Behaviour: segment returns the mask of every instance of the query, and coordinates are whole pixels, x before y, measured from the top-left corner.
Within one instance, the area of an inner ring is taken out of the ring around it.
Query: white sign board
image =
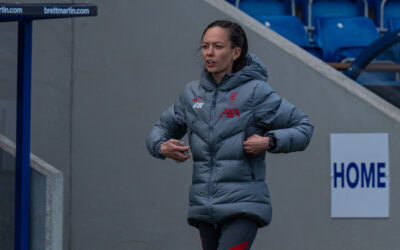
[[[330,134],[331,150],[331,217],[389,217],[389,157],[388,134],[383,133],[377,134]]]

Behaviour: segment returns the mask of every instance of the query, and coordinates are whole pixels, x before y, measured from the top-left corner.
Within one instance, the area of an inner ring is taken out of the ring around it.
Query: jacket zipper
[[[213,174],[214,154],[214,150],[212,140],[213,121],[212,120],[216,105],[216,101],[218,90],[218,85],[213,98],[212,108],[210,114],[210,124],[209,131],[210,149],[211,159],[210,164],[211,162],[211,168],[209,180],[209,192],[208,201],[210,202],[212,198],[213,194]]]

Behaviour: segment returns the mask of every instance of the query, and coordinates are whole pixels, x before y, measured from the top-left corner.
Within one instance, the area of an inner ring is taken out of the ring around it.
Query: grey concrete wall
[[[160,1],[98,0],[93,2],[99,6],[99,17],[37,22],[35,28],[32,130],[32,151],[59,168],[65,175],[65,208],[64,249],[201,249],[197,230],[187,225],[188,191],[191,180],[191,161],[180,165],[170,160],[162,161],[150,157],[145,148],[145,138],[163,110],[173,102],[187,82],[199,78],[201,61],[198,51],[201,33],[207,24],[216,19],[227,18],[236,20],[242,23],[248,35],[250,48],[268,67],[271,85],[282,95],[308,114],[316,129],[312,142],[306,152],[283,155],[268,155],[268,181],[271,191],[274,210],[273,222],[269,227],[260,229],[253,249],[319,249],[397,249],[400,224],[399,217],[395,212],[400,204],[397,192],[399,173],[395,168],[400,164],[399,147],[396,143],[400,138],[399,111],[332,69],[228,5],[219,1],[181,0]],[[335,132],[388,132],[390,139],[391,189],[389,219],[330,219],[330,169],[329,134]],[[5,95],[0,92],[0,108],[11,114],[14,97],[12,86],[0,81],[0,90],[6,89]],[[3,53],[15,53],[12,23],[0,29],[0,37],[6,37],[5,48],[0,56],[14,60]],[[0,63],[2,72],[7,72],[2,78],[12,83],[14,75],[13,67]],[[6,122],[0,121],[0,129],[12,130],[13,122],[10,117]]]
[[[41,250],[62,249],[63,215],[63,178],[62,173],[55,168],[31,153],[30,158],[30,220],[29,225],[30,241],[29,245],[31,250]],[[0,245],[2,250],[14,249],[14,231],[15,209],[15,162],[16,148],[15,143],[8,138],[0,134],[0,223]]]
[[[74,20],[75,34],[73,123],[72,172],[72,224],[71,249],[200,249],[197,231],[187,225],[186,218],[188,203],[188,190],[191,178],[190,162],[180,165],[170,161],[159,161],[151,158],[145,149],[145,138],[164,108],[171,104],[187,82],[197,78],[201,67],[195,50],[199,46],[200,32],[209,20],[190,21],[195,10],[206,13],[213,9],[201,1],[95,1],[99,8],[99,17]]]

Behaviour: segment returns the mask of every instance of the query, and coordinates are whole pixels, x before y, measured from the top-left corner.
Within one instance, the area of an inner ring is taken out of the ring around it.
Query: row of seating
[[[256,19],[262,18],[264,16],[271,16],[290,15],[295,16],[296,14],[296,8],[300,10],[297,16],[301,16],[302,23],[310,29],[314,28],[316,18],[321,17],[349,17],[362,16],[366,17],[371,16],[371,19],[376,23],[374,24],[382,30],[380,31],[385,31],[392,23],[396,23],[400,16],[400,0],[226,0],[236,6]]]
[[[337,62],[355,59],[360,52],[374,41],[380,37],[379,33],[373,21],[364,15],[368,12],[362,10],[361,6],[365,6],[369,3],[363,0],[297,0],[296,4],[306,3],[315,6],[326,6],[319,10],[316,8],[308,8],[313,10],[313,17],[308,25],[304,25],[298,17],[294,16],[295,4],[295,0],[229,0],[241,9],[268,27],[309,52],[327,62]],[[389,30],[400,28],[400,18],[395,17],[388,20],[388,24]],[[364,16],[355,14],[363,12]],[[350,8],[351,4],[354,8],[351,12]],[[348,10],[340,12],[343,8]],[[336,9],[332,7],[337,5]],[[321,11],[325,8],[325,12]]]
[[[329,64],[339,70],[347,70],[345,74],[354,76],[355,80],[391,103],[400,108],[399,94],[400,82],[400,74],[398,70],[400,59],[400,44],[397,39],[400,27],[400,0],[227,0],[273,30],[326,62],[334,62]],[[338,62],[349,61],[354,58],[358,58],[354,67],[347,68],[350,63],[334,63]],[[384,32],[397,30],[388,34]],[[362,50],[364,55],[359,56]],[[360,65],[362,72],[358,71]],[[364,49],[373,44],[369,49]],[[367,62],[369,66],[365,67]]]
[[[312,54],[322,59],[327,62],[339,62],[356,58],[360,51],[368,46],[380,36],[374,24],[370,19],[363,17],[320,17],[315,19],[315,29],[313,33],[314,44],[312,45],[309,41],[307,33],[298,17],[292,16],[270,16],[263,20],[266,25],[273,30]]]

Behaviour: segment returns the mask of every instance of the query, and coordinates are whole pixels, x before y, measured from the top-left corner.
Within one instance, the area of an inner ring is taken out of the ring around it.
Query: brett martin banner
[[[388,134],[384,133],[379,133],[375,134],[330,134],[331,152],[331,217],[389,217],[389,157]]]

